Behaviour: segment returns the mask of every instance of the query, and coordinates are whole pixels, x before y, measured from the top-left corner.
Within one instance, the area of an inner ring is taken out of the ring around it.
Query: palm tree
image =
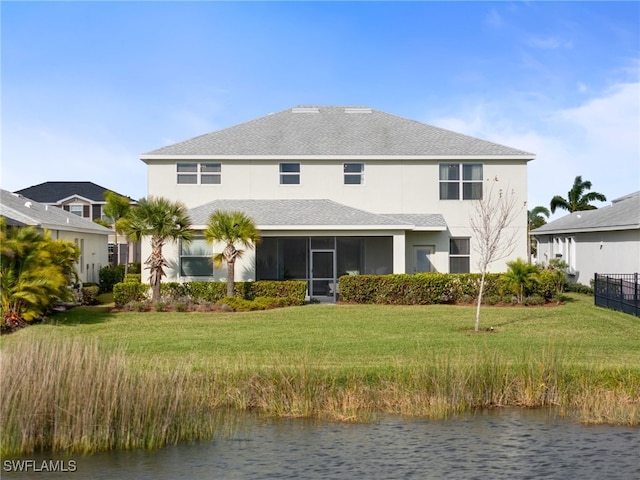
[[[112,223],[111,225],[115,232],[116,259],[115,264],[119,264],[120,258],[120,254],[118,236],[125,233],[129,215],[131,210],[131,205],[129,199],[111,191],[106,191],[104,197],[106,204],[103,210],[103,214],[110,219]],[[127,271],[128,259],[125,263],[125,275]],[[128,246],[127,242],[124,243]]]
[[[532,209],[528,211],[528,233],[527,237],[528,247],[528,260],[530,264],[532,255],[535,254],[535,247],[531,243],[531,237],[529,233],[530,231],[540,227],[541,226],[546,224],[546,219],[548,219],[550,215],[549,210],[545,207],[541,206],[537,206]]]
[[[11,329],[25,325],[24,321],[29,321],[43,314],[57,301],[71,300],[72,292],[68,287],[77,281],[76,263],[79,257],[79,248],[73,243],[60,240],[52,240],[48,231],[41,235],[34,227],[7,228],[5,221],[0,221],[0,266],[1,298],[0,308],[5,325]]]
[[[522,303],[525,293],[525,289],[530,287],[535,282],[538,271],[538,267],[530,264],[521,259],[518,259],[514,261],[507,262],[508,270],[503,275],[503,277],[512,288],[514,293],[516,294],[518,303]]]
[[[551,213],[555,213],[556,208],[560,208],[571,212],[598,209],[589,202],[598,201],[606,201],[605,195],[597,192],[591,192],[585,193],[586,190],[590,190],[592,186],[591,182],[587,180],[583,181],[581,176],[576,176],[572,187],[568,194],[567,199],[557,195],[553,197],[550,203],[550,207]]]
[[[152,302],[157,304],[160,300],[160,286],[162,277],[166,275],[164,269],[168,264],[162,253],[163,246],[169,241],[175,242],[179,240],[188,243],[193,239],[194,233],[191,229],[191,221],[187,213],[187,208],[180,202],[174,202],[162,197],[150,197],[139,200],[137,207],[131,210],[128,221],[124,228],[128,237],[135,241],[140,241],[142,237],[147,236],[151,237],[151,254],[144,263],[150,271],[150,283],[152,287]]]
[[[205,238],[209,243],[220,242],[225,244],[224,250],[220,253],[214,255],[213,260],[214,264],[218,269],[225,261],[227,265],[227,296],[231,297],[234,293],[235,273],[235,261],[243,255],[244,251],[236,248],[236,244],[240,244],[246,248],[254,248],[255,244],[260,240],[260,235],[253,220],[244,213],[240,211],[226,212],[227,211],[216,210],[210,216],[207,227],[204,232]]]

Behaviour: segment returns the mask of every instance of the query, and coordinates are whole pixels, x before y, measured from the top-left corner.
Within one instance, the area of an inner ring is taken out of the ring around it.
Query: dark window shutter
[[[83,217],[85,218],[89,218],[90,216],[90,206],[88,205],[83,205]]]
[[[94,220],[98,219],[101,219],[101,205],[95,205],[95,203],[92,207],[92,219]]]
[[[63,208],[66,211],[70,211],[70,209],[69,205],[63,205],[62,209]]]

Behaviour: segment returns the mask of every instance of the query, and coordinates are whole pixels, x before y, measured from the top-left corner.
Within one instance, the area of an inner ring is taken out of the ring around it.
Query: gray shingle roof
[[[354,208],[327,199],[271,200],[228,200],[220,199],[189,210],[189,214],[193,225],[198,226],[206,225],[210,215],[214,210],[233,211],[242,211],[252,218],[259,228],[266,226],[301,227],[314,227],[341,228],[350,227],[392,229],[412,229],[415,225],[414,221],[408,222],[402,217],[393,215],[381,215]],[[423,215],[418,217],[435,230],[444,225],[444,219],[439,215]]]
[[[109,235],[112,231],[111,230],[57,207],[47,206],[25,197],[5,190],[0,190],[0,216],[5,217],[8,224],[17,225],[29,225],[43,228]]]
[[[321,107],[296,107],[272,114],[244,123],[200,136],[141,155],[142,160],[175,155],[270,156],[493,156],[517,157],[529,160],[534,158],[533,154],[429,125],[365,107],[347,107],[325,106]]]
[[[446,223],[442,214],[393,214],[385,214],[385,216],[392,217],[402,223],[414,225],[416,230],[422,229],[435,230],[437,229],[446,230]]]
[[[532,235],[541,235],[561,233],[573,233],[597,231],[640,229],[640,190],[615,200],[608,206],[593,210],[574,212],[551,222],[532,231]]]
[[[15,192],[38,202],[52,204],[76,195],[87,199],[97,203],[105,203],[104,194],[109,190],[92,182],[58,181],[51,181],[32,186]]]

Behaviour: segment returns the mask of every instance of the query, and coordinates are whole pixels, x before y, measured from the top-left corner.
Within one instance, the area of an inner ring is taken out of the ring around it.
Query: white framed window
[[[470,273],[470,238],[450,238],[449,259],[449,273]]]
[[[195,162],[178,162],[176,167],[178,184],[193,184],[216,185],[221,184],[221,163],[217,163],[205,162],[201,163]]]
[[[441,200],[482,200],[483,170],[483,164],[479,163],[447,163],[439,165],[440,197]]]
[[[300,163],[279,163],[280,182],[281,185],[295,185],[300,184]]]
[[[364,184],[364,163],[343,163],[344,179],[344,185],[360,185]]]
[[[84,215],[84,205],[80,204],[70,204],[69,207],[69,212],[78,216],[83,217]]]
[[[208,243],[203,236],[196,236],[191,243],[180,242],[180,276],[213,276],[213,265],[212,260],[213,252],[211,244]]]

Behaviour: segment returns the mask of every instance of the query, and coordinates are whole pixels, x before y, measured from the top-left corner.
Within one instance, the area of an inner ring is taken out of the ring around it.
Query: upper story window
[[[83,205],[76,204],[72,204],[70,205],[69,206],[69,212],[78,216],[83,217]]]
[[[280,181],[280,185],[289,185],[300,184],[300,163],[279,163]]]
[[[439,174],[440,186],[440,200],[478,200],[482,199],[482,193],[483,165],[479,163],[448,163],[446,164],[440,164]]]
[[[364,184],[364,163],[344,163],[343,170],[344,168],[344,185],[357,185]]]
[[[177,164],[177,184],[221,184],[221,163],[211,163],[181,162]]]

